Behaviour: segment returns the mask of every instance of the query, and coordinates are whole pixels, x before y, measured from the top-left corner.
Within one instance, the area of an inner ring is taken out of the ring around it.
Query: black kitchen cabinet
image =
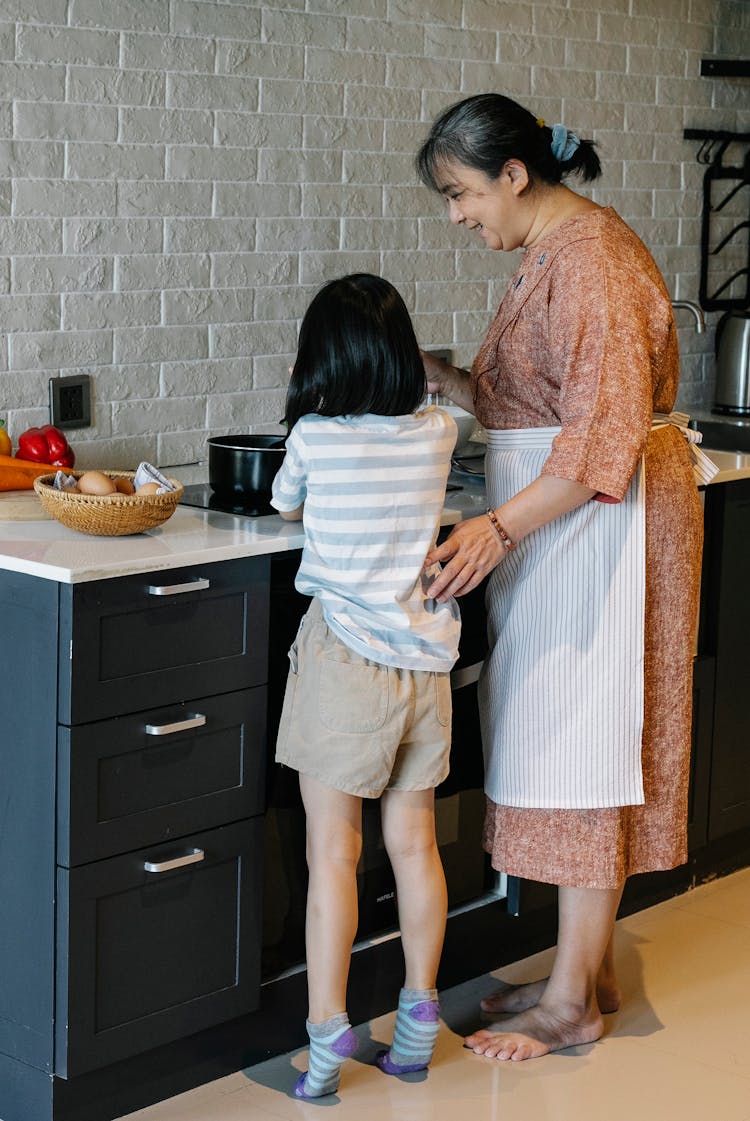
[[[60,1082],[70,1103],[91,1072],[254,1011],[260,1000],[261,861],[265,773],[269,559],[263,556],[67,586],[6,570],[0,573],[0,612],[7,655],[0,678],[0,899],[0,1117],[5,1121],[54,1121]]]
[[[706,496],[707,516],[711,520],[712,530],[707,560],[711,570],[708,606],[710,624],[706,641],[715,648],[715,681],[708,838],[711,842],[750,826],[750,709],[748,689],[750,622],[750,596],[748,588],[750,569],[750,478],[708,488]]]

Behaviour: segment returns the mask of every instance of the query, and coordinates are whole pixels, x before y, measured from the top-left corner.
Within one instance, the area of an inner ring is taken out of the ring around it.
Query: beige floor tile
[[[356,1028],[361,1043],[357,1058],[345,1065],[339,1094],[322,1102],[304,1103],[290,1096],[294,1080],[307,1064],[306,1050],[280,1057],[129,1116],[129,1121],[309,1121],[327,1116],[336,1121],[624,1121],[750,1121],[750,869],[618,922],[617,963],[624,996],[623,1009],[606,1019],[605,1038],[599,1042],[526,1063],[511,1064],[482,1059],[462,1047],[463,1035],[477,1026],[478,999],[492,990],[494,975],[512,983],[547,975],[554,951],[546,951],[440,994],[443,1023],[430,1076],[416,1074],[402,1080],[386,1077],[371,1064],[377,1050],[391,1040],[393,1013]]]

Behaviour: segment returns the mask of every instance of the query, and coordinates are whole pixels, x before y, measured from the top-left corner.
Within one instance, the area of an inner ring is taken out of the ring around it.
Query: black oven
[[[265,981],[305,962],[304,932],[307,873],[305,857],[305,817],[299,793],[297,773],[274,762],[275,741],[288,669],[287,653],[309,601],[294,590],[294,581],[301,554],[296,551],[272,556],[267,789],[263,923],[263,977]],[[462,614],[461,654],[451,676],[453,691],[453,735],[450,775],[437,791],[436,816],[438,841],[447,881],[449,908],[458,907],[482,896],[491,887],[492,874],[481,844],[484,810],[483,767],[475,685],[486,649],[484,585],[459,600]],[[397,927],[395,884],[381,836],[378,800],[363,800],[363,851],[358,870],[359,922],[357,942],[383,936]]]

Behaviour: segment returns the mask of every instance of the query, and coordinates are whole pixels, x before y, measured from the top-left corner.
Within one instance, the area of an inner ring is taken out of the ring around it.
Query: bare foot
[[[518,985],[501,983],[501,987],[489,996],[480,1001],[481,1012],[498,1015],[511,1015],[525,1011],[536,1006],[541,999],[546,987],[548,978],[544,978],[537,981]],[[619,1009],[621,995],[615,979],[610,978],[598,981],[596,992],[598,1005],[602,1014],[613,1013]]]
[[[581,1044],[591,1043],[600,1038],[603,1028],[602,1016],[594,1009],[583,1015],[579,1020],[571,1021],[555,1015],[540,1005],[495,1025],[496,1030],[479,1030],[466,1038],[464,1045],[476,1054],[504,1061],[519,1061],[544,1055],[550,1052]]]

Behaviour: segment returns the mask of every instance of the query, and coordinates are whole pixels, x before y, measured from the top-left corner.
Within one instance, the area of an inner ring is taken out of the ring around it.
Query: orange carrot
[[[47,474],[53,474],[59,469],[51,465],[43,464],[20,459],[12,456],[0,455],[0,491],[28,489],[33,489],[34,481],[37,477]]]

